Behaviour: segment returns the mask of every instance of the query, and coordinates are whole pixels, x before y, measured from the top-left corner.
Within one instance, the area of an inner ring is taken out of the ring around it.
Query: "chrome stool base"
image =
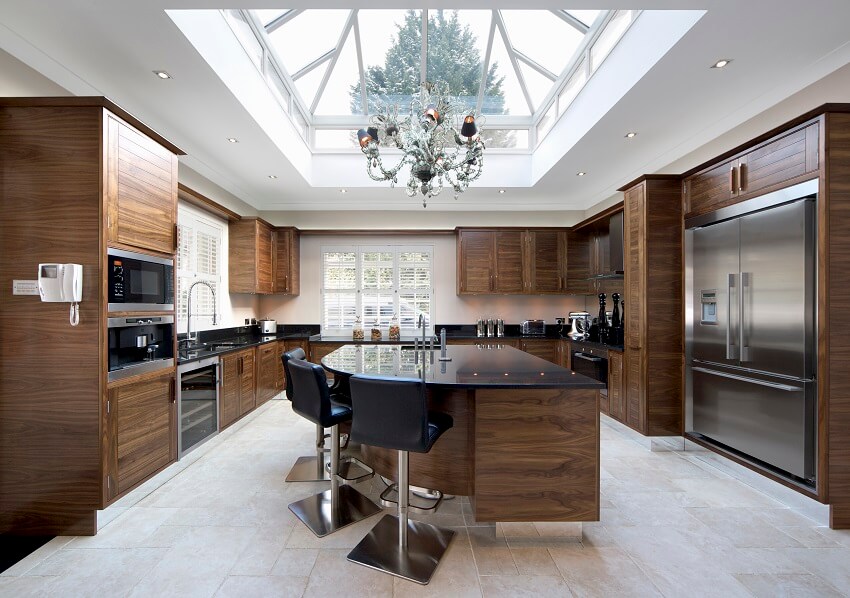
[[[338,489],[338,500],[334,502],[333,489],[320,493],[290,504],[289,509],[299,519],[318,537],[323,537],[356,522],[376,514],[382,510],[372,501],[355,489],[347,485],[341,485]]]
[[[325,457],[330,455],[323,453],[321,459],[317,456],[303,456],[298,458],[285,479],[286,482],[309,482],[330,481],[330,474],[328,470],[329,461]]]
[[[413,520],[407,520],[407,546],[400,548],[400,533],[399,518],[392,515],[385,515],[348,555],[347,560],[421,584],[428,584],[451,540],[456,532]]]

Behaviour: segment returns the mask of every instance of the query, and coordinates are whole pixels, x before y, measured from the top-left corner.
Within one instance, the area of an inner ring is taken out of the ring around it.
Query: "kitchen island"
[[[476,520],[483,522],[578,522],[599,520],[599,390],[605,385],[509,346],[447,346],[446,355],[451,361],[440,361],[440,350],[418,351],[406,346],[371,345],[345,345],[322,358],[322,365],[334,375],[334,387],[337,392],[348,392],[348,378],[355,373],[425,379],[430,409],[451,414],[455,426],[443,435],[428,454],[410,453],[410,483],[415,485],[470,497]],[[384,477],[395,479],[397,452],[368,446],[361,446],[362,458]]]

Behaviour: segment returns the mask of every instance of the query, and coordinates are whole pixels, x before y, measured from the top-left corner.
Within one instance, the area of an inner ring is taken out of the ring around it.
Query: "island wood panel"
[[[96,510],[102,503],[100,411],[102,384],[99,344],[101,319],[106,310],[101,298],[101,230],[103,150],[101,144],[102,108],[36,107],[0,105],[0,284],[0,505],[0,534],[91,535],[96,531]],[[35,280],[39,262],[67,262],[83,264],[83,296],[78,327],[68,325],[68,303],[42,303],[37,296],[12,296],[12,279]]]
[[[174,386],[174,374],[171,370],[167,374],[152,378],[145,378],[133,383],[112,388],[108,391],[114,425],[117,470],[112,474],[119,494],[126,492],[177,459],[170,439],[176,432],[174,408],[175,391]]]
[[[240,417],[246,414],[252,410],[257,406],[256,387],[256,371],[257,365],[255,349],[253,348],[239,352],[240,364],[240,406],[239,413]]]
[[[526,290],[527,283],[524,274],[523,243],[524,235],[522,231],[508,230],[497,230],[494,234],[494,258],[493,269],[494,275],[493,290],[498,293],[521,293]]]
[[[457,250],[457,274],[458,294],[489,293],[493,288],[493,277],[491,271],[494,258],[494,235],[493,231],[468,230],[462,230],[458,232]]]
[[[599,517],[599,392],[592,389],[512,389],[508,390],[476,389],[475,422],[474,510],[477,521],[597,521]]]
[[[278,342],[272,342],[261,345],[257,348],[257,373],[258,371],[257,380],[256,403],[259,405],[273,398],[277,392],[277,380],[278,370],[282,365],[277,350]]]
[[[445,493],[463,496],[471,496],[474,492],[473,467],[475,395],[471,390],[428,389],[428,410],[448,413],[453,419],[453,426],[439,438],[428,453],[409,453],[409,480],[412,485],[439,490]],[[361,453],[365,462],[370,464],[378,474],[395,481],[398,477],[397,462],[397,451],[361,445]]]
[[[850,329],[850,210],[850,114],[829,113],[827,117],[826,176],[827,182],[827,234],[823,241],[827,259],[826,286],[828,294],[825,307],[827,318],[826,326],[829,331],[826,357],[821,354],[819,361],[827,364],[826,381],[820,381],[828,386],[828,492],[830,507],[830,527],[837,529],[850,529],[850,367],[850,337],[845,332]]]
[[[175,246],[175,233],[177,190],[176,170],[177,158],[170,151],[144,136],[116,118],[109,115],[107,119],[107,135],[108,168],[116,168],[115,174],[108,174],[107,198],[111,205],[107,208],[109,216],[108,226],[110,242],[166,253],[173,253]]]
[[[220,429],[224,429],[239,418],[241,386],[240,371],[240,356],[237,354],[223,355],[220,360],[221,366],[221,386],[219,410]]]

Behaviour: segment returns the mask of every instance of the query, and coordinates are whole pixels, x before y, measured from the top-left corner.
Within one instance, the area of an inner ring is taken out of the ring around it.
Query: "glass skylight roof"
[[[356,148],[356,140],[349,132],[362,126],[380,105],[398,105],[402,114],[423,81],[445,82],[459,102],[485,116],[486,128],[490,130],[491,148],[533,149],[601,62],[594,49],[597,38],[618,40],[633,18],[633,11],[567,10],[511,10],[265,9],[261,10],[227,11],[240,28],[249,23],[264,50],[263,72],[281,101],[292,101],[284,107],[313,150]]]
[[[528,10],[401,10],[280,9],[252,11],[283,69],[294,83],[303,106],[315,115],[349,115],[367,113],[360,98],[361,79],[365,78],[367,99],[372,103],[372,95],[386,95],[385,99],[402,101],[418,88],[421,79],[446,81],[461,101],[486,114],[529,115],[538,110],[551,89],[574,60],[587,35],[592,33],[602,11]],[[426,52],[422,44],[423,18],[428,15]],[[482,70],[489,57],[488,73],[485,89],[481,90]],[[493,47],[488,57],[491,30]]]

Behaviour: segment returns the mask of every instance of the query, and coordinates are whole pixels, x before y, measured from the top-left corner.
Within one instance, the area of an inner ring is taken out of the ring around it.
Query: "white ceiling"
[[[640,81],[531,188],[509,189],[501,196],[495,188],[475,186],[455,201],[450,193],[429,202],[428,210],[583,210],[611,196],[618,187],[641,174],[658,171],[850,61],[850,3],[845,0],[643,0],[640,9],[702,9],[708,12]],[[29,0],[0,0],[0,47],[77,95],[106,95],[188,152],[180,161],[260,210],[422,209],[420,200],[406,198],[402,188],[350,188],[344,196],[336,188],[310,187],[164,12],[168,9],[243,8],[351,8],[351,3],[318,1],[184,0]],[[431,2],[369,2],[369,8],[635,8],[629,4],[590,0],[563,5],[552,2],[460,0],[447,7]],[[724,70],[707,68],[718,58],[734,58],[734,62]],[[151,73],[155,69],[166,69],[175,79],[162,82]],[[623,139],[627,130],[640,133],[633,140]],[[238,137],[240,144],[228,144],[226,137]],[[586,171],[588,176],[576,177],[576,171]]]

